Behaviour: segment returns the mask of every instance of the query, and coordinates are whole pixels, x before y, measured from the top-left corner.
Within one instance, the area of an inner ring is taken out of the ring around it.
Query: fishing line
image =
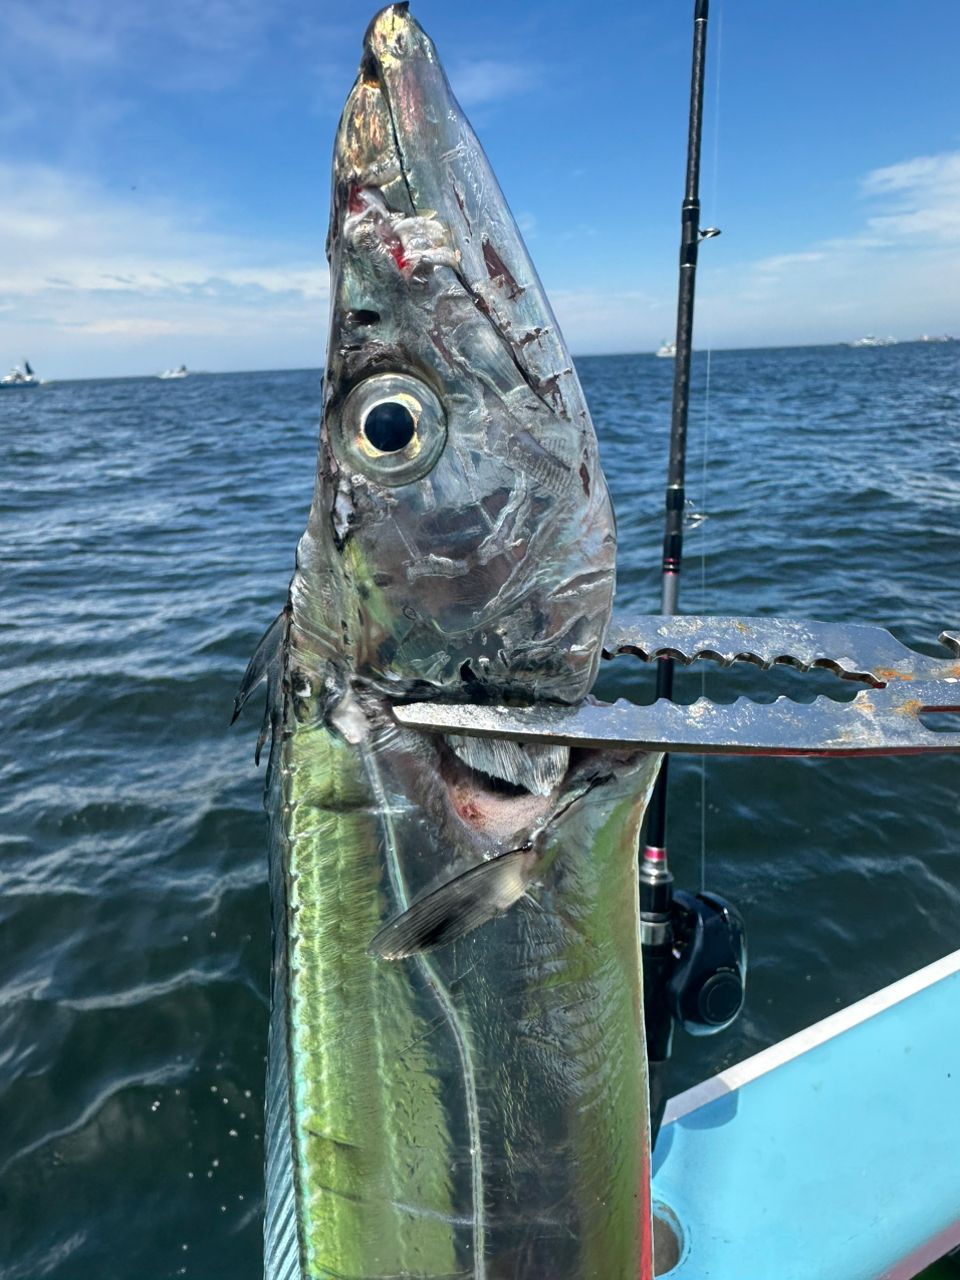
[[[700,509],[704,514],[700,539],[700,585],[701,613],[708,614],[706,572],[707,550],[707,529],[709,520],[708,475],[711,382],[713,345],[712,322],[708,322],[706,340],[706,366],[701,457]],[[711,220],[715,225],[718,221],[719,129],[720,111],[720,83],[721,79],[723,10],[722,4],[719,9],[717,23],[714,95],[711,187]],[[706,890],[706,866],[707,756],[703,753],[700,758],[700,892]],[[707,672],[705,663],[701,663],[701,678],[700,697],[705,700],[707,695]]]

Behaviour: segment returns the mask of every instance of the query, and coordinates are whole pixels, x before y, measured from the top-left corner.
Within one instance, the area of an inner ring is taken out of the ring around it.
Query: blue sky
[[[45,377],[148,373],[175,363],[208,370],[321,365],[327,318],[325,239],[331,145],[340,109],[355,74],[363,31],[376,6],[330,0],[3,0],[0,27],[5,54],[0,89],[0,366],[27,355]],[[809,0],[791,5],[763,0],[713,0],[702,183],[704,221],[724,229],[701,253],[697,343],[722,347],[837,341],[870,332],[905,337],[960,329],[960,105],[956,70],[960,9],[946,0]],[[412,11],[430,33],[497,173],[575,353],[653,349],[673,328],[679,204],[683,177],[692,0],[454,2],[414,0]]]

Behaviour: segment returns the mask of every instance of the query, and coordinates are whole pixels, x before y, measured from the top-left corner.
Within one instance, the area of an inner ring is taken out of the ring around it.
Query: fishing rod
[[[667,857],[666,808],[669,754],[664,759],[651,799],[639,872],[645,1015],[649,1074],[652,1141],[656,1140],[666,1103],[666,1067],[670,1054],[675,1020],[694,1034],[709,1034],[728,1025],[741,1009],[743,992],[743,929],[737,911],[715,895],[675,893]],[[677,614],[683,543],[684,487],[696,272],[700,241],[720,234],[717,228],[700,229],[699,183],[709,0],[695,0],[686,179],[682,209],[675,357],[661,580],[661,615]],[[657,662],[656,698],[672,700],[674,663],[666,657]]]

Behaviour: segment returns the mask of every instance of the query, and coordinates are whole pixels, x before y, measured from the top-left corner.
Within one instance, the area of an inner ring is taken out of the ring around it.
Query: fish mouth
[[[336,245],[345,217],[356,210],[360,192],[375,193],[391,212],[415,217],[420,212],[404,163],[406,151],[410,149],[411,116],[429,109],[429,102],[450,92],[434,55],[437,76],[429,76],[430,87],[422,87],[418,63],[431,64],[423,45],[433,47],[417,23],[409,16],[407,3],[390,5],[375,15],[366,31],[357,79],[343,109],[334,157],[334,187],[328,255]],[[396,82],[401,78],[407,82],[403,89]]]
[[[445,791],[450,813],[493,852],[535,840],[574,799],[612,774],[618,753],[597,749],[450,733],[431,733],[405,726],[402,732],[415,742],[422,759],[427,759]],[[381,696],[377,700],[381,712],[395,726],[392,710],[394,702]]]
[[[451,807],[465,825],[503,846],[522,842],[552,817],[563,797],[571,768],[570,751],[565,747],[548,746],[545,750],[538,744],[523,744],[496,739],[478,740],[455,735],[441,735],[436,742],[438,772],[446,789]]]
[[[409,0],[398,0],[398,2],[384,7],[372,17],[364,34],[363,45],[365,51],[371,50],[375,41],[382,37],[382,31],[385,26],[395,29],[398,24],[405,24],[409,26],[417,26],[409,16]]]
[[[427,219],[435,231],[442,228],[455,261],[448,262],[465,280],[490,282],[502,304],[497,320],[510,316],[515,303],[538,314],[541,321],[527,336],[527,342],[563,346],[511,214],[482,149],[451,88],[432,40],[409,13],[407,2],[387,6],[373,17],[365,34],[358,76],[344,109],[335,154],[335,182],[332,233],[339,229],[361,191],[381,200],[389,213]],[[417,268],[406,252],[408,273]],[[435,265],[434,255],[427,254],[426,266]],[[426,247],[414,244],[414,258]],[[532,285],[532,298],[521,302]]]
[[[368,214],[405,279],[438,266],[450,267],[468,296],[485,317],[510,355],[505,385],[512,385],[514,372],[551,412],[564,417],[580,411],[581,398],[568,351],[509,208],[481,146],[451,88],[433,42],[408,11],[407,3],[394,3],[376,14],[366,31],[358,76],[343,111],[334,157],[334,189],[328,252],[333,260],[348,218]]]
[[[450,857],[435,883],[380,929],[367,947],[370,954],[392,962],[446,945],[510,910],[545,877],[558,853],[560,831],[593,792],[612,784],[623,766],[631,767],[638,755],[540,744],[523,744],[495,738],[471,739],[457,734],[433,735],[404,727],[399,739],[419,762],[422,776],[432,777],[430,812]]]

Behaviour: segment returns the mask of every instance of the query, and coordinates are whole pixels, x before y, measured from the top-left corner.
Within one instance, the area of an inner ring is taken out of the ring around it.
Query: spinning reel
[[[720,896],[705,891],[694,895],[677,890],[672,897],[671,912],[673,971],[667,982],[669,1007],[674,1020],[690,1034],[696,1036],[712,1035],[729,1027],[739,1014],[743,1006],[747,963],[746,942],[743,920],[736,908]]]
[[[670,1056],[675,1023],[694,1036],[709,1036],[729,1027],[741,1011],[744,1000],[747,963],[746,933],[741,915],[734,906],[715,893],[674,891],[663,848],[647,845],[639,867],[645,1027],[649,1070],[651,1128],[655,1140],[666,1104],[667,1063]]]

